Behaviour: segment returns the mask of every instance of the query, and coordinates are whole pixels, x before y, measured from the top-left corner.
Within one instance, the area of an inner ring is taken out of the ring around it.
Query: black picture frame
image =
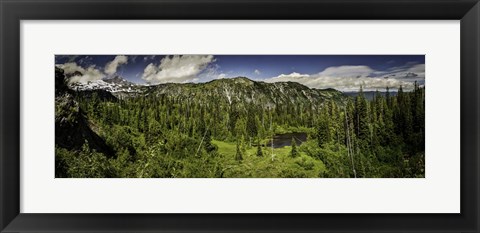
[[[0,0],[1,29],[0,60],[0,131],[0,226],[1,232],[271,232],[440,232],[479,232],[479,227],[479,129],[479,106],[480,6],[477,0],[299,0],[222,0],[120,0],[116,1],[106,0]],[[102,20],[190,19],[226,19],[230,20],[245,19],[284,19],[293,20],[308,19],[389,20],[461,20],[461,214],[455,214],[28,214],[20,213],[20,42],[20,20],[76,20]]]

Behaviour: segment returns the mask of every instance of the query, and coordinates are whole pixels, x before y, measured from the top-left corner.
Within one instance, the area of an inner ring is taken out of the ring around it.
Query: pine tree
[[[260,144],[260,140],[257,140],[257,155],[258,157],[262,157],[263,155],[262,149]]]
[[[251,142],[253,138],[257,136],[258,134],[257,124],[256,124],[254,111],[253,107],[250,107],[250,110],[247,117],[247,121],[246,125],[247,131],[248,136],[249,146],[251,146]]]
[[[292,138],[291,146],[292,148],[290,154],[291,157],[294,158],[298,157],[298,152],[296,146],[296,142],[294,138]]]
[[[213,151],[217,149],[216,146],[211,143],[212,139],[211,137],[211,133],[210,130],[207,130],[205,133],[204,146],[207,151],[208,152],[209,152]]]
[[[368,110],[368,104],[366,99],[363,93],[363,89],[364,88],[360,87],[360,91],[359,93],[355,99],[355,111],[354,122],[353,120],[355,127],[355,135],[360,139],[364,140],[369,139],[370,135],[369,121]]]
[[[388,85],[386,88],[386,92],[385,96],[386,102],[388,107],[391,108],[392,104],[391,101],[391,97]]]
[[[242,152],[240,146],[239,140],[237,139],[236,147],[236,151],[235,160],[239,161],[243,160]]]
[[[323,112],[320,115],[320,120],[319,118],[317,133],[318,145],[319,147],[323,147],[323,144],[330,142],[331,138],[330,129],[329,119],[327,115],[327,113]]]

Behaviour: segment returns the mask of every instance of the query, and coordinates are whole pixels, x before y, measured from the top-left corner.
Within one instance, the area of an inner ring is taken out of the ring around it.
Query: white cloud
[[[83,67],[79,66],[74,62],[70,62],[62,64],[57,64],[56,66],[62,69],[63,69],[65,74],[72,74],[76,72],[77,71],[83,73],[85,72],[85,69]]]
[[[425,73],[425,64],[418,64],[416,65],[415,65],[408,69],[408,71],[419,73]]]
[[[221,78],[220,68],[218,64],[210,63],[204,70],[200,72],[194,80],[191,81],[195,82],[207,82],[212,80]]]
[[[70,63],[61,64],[57,64],[57,67],[63,69],[65,74],[73,74],[76,72],[81,72],[79,73],[81,74],[70,77],[69,82],[70,83],[76,82],[80,82],[85,83],[89,81],[94,81],[103,79],[106,75],[99,70],[93,65],[85,69],[74,62],[68,62]]]
[[[178,83],[191,82],[199,79],[196,76],[206,69],[209,64],[215,61],[214,57],[211,55],[176,55],[174,56],[168,56],[163,58],[158,66],[151,63],[145,68],[142,77],[146,82],[151,83],[166,83],[173,82]]]
[[[104,69],[106,74],[111,75],[115,74],[117,70],[118,67],[123,64],[127,64],[128,62],[128,57],[123,55],[118,55],[110,62],[106,64]]]
[[[407,74],[411,74],[412,73],[417,75],[417,79],[424,79],[425,77],[425,64],[418,64],[413,66],[406,71]],[[409,78],[406,74],[405,78]]]
[[[374,72],[374,70],[367,66],[339,66],[335,67],[329,67],[327,68],[323,71],[318,74],[319,76],[340,77],[360,77],[367,76]]]
[[[291,81],[300,83],[309,87],[322,89],[327,88],[332,88],[343,91],[358,91],[361,85],[365,91],[384,90],[387,86],[392,89],[396,89],[401,85],[405,90],[409,90],[413,88],[413,84],[412,79],[405,78],[399,74],[404,74],[404,76],[409,72],[416,75],[414,79],[420,79],[424,78],[424,65],[416,65],[411,67],[388,73],[388,77],[385,76],[384,72],[375,70],[367,66],[346,66],[330,67],[319,73],[310,75],[311,74],[302,74],[298,73],[284,74],[265,80],[267,82],[282,82]],[[399,77],[395,76],[390,75],[398,73]]]
[[[254,72],[256,75],[260,75],[261,73],[261,71],[257,69],[255,69]]]
[[[74,76],[70,78],[69,82],[80,82],[84,83],[90,81],[94,81],[103,79],[105,76],[105,74],[100,71],[99,70],[94,68],[94,66],[90,66],[92,67],[88,67],[83,74],[84,75],[78,76]]]
[[[425,77],[425,64],[421,64],[413,63],[409,62],[402,66],[394,67],[391,68],[385,71],[376,71],[372,74],[375,76],[391,77],[400,78],[410,78],[413,76],[410,74],[414,73],[418,80],[419,79],[424,79]]]
[[[295,72],[294,72],[290,74],[282,74],[276,77],[270,79],[270,80],[275,81],[289,81],[302,80],[306,78],[308,78],[311,76],[308,74],[302,74]]]

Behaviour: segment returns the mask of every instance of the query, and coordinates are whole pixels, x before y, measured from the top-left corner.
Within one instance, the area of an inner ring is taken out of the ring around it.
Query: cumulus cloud
[[[93,65],[87,68],[84,68],[78,65],[77,63],[73,62],[68,62],[70,63],[61,64],[57,64],[57,67],[63,69],[65,74],[75,74],[69,78],[69,83],[79,82],[84,83],[91,81],[102,80],[105,76],[105,74],[99,70],[94,67],[96,66]]]
[[[217,79],[222,79],[227,78],[227,74],[221,71],[219,65],[214,63],[210,63],[197,77],[199,78],[194,79],[193,82],[206,82]]]
[[[254,72],[256,75],[260,75],[261,73],[261,71],[257,69],[255,69]]]
[[[128,57],[123,55],[118,55],[110,62],[109,62],[105,65],[105,69],[104,69],[106,74],[111,75],[115,74],[117,71],[117,69],[120,65],[129,63],[128,62]]]
[[[365,91],[384,90],[387,86],[393,89],[397,89],[401,85],[405,90],[409,90],[413,89],[413,81],[417,79],[424,79],[425,67],[419,64],[408,68],[393,70],[387,72],[383,71],[377,71],[367,66],[344,66],[330,67],[319,73],[315,74],[304,74],[296,73],[284,74],[265,80],[267,82],[283,82],[290,81],[297,82],[312,88],[317,88],[321,89],[326,88],[332,88],[343,91],[358,91],[361,85]],[[417,75],[413,79],[408,77],[408,73]]]
[[[56,66],[62,69],[63,69],[65,74],[72,74],[78,71],[79,72],[83,73],[85,70],[84,68],[78,65],[74,62],[66,62],[68,63],[61,64],[57,64]]]
[[[83,74],[84,75],[79,76],[79,75],[71,77],[69,82],[80,82],[84,83],[86,82],[100,80],[104,78],[106,76],[99,70],[94,68],[94,66],[90,66],[92,67],[88,67]]]
[[[171,82],[180,83],[190,82],[194,81],[198,79],[197,75],[206,69],[209,64],[215,61],[214,57],[211,55],[176,55],[172,56],[167,56],[163,58],[158,66],[151,63],[145,68],[141,78],[148,83],[167,83]]]
[[[318,74],[318,75],[322,76],[337,77],[358,77],[367,76],[374,72],[374,70],[367,66],[337,66],[335,67],[329,67],[327,68],[323,71]]]

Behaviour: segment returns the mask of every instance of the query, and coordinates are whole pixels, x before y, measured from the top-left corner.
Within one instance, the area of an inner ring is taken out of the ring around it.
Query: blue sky
[[[132,82],[141,84],[146,83],[152,84],[174,82],[180,83],[191,82],[206,82],[220,78],[229,78],[241,76],[247,77],[253,80],[269,82],[292,81],[301,83],[312,88],[333,88],[345,91],[353,91],[358,90],[360,85],[367,90],[383,89],[387,86],[394,89],[401,85],[407,89],[412,88],[414,80],[425,86],[425,55],[419,55],[166,55],[56,55],[55,60],[56,65],[68,72],[80,71],[83,75],[75,78],[78,82],[94,81],[115,76],[120,76]]]

